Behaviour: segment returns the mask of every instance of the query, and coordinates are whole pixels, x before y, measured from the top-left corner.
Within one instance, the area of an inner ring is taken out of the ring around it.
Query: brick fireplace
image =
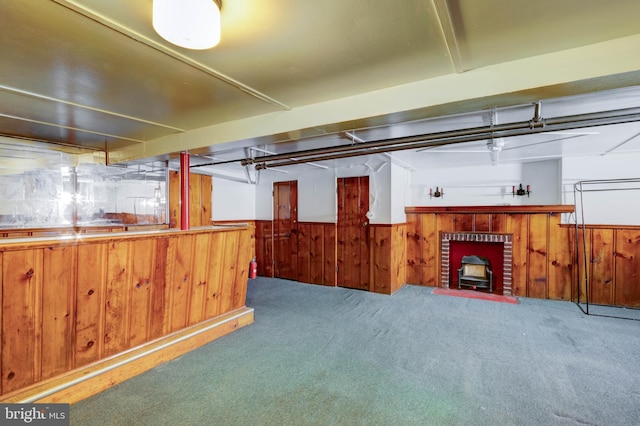
[[[506,296],[512,296],[512,277],[513,257],[512,234],[490,233],[448,232],[440,232],[441,274],[441,288],[449,288],[452,280],[452,274],[457,274],[457,269],[460,265],[452,265],[452,245],[458,242],[465,243],[467,247],[475,247],[476,253],[467,253],[483,256],[483,249],[491,249],[495,252],[496,246],[500,246],[502,255],[500,261],[494,261],[492,266],[494,273],[498,273],[501,277],[502,285],[502,294]]]

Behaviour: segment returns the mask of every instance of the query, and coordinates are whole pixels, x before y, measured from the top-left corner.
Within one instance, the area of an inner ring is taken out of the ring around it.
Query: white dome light
[[[168,41],[180,47],[199,50],[212,48],[220,42],[220,12],[221,0],[153,0],[153,27],[159,35]]]

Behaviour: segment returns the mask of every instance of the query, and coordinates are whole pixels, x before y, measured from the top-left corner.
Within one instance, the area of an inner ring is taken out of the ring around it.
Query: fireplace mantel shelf
[[[490,206],[413,206],[405,207],[405,213],[410,214],[437,213],[530,213],[570,213],[574,212],[574,205],[492,205]]]

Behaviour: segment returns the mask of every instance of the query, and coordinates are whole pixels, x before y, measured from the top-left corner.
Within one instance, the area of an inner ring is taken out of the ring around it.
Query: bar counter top
[[[194,227],[189,230],[182,230],[174,228],[170,229],[137,230],[133,231],[95,233],[80,233],[40,236],[34,236],[13,238],[9,237],[5,238],[0,238],[0,252],[26,248],[49,247],[96,242],[119,241],[119,240],[143,238],[161,238],[182,235],[230,231],[247,228],[249,224],[238,223],[234,224],[216,225],[201,227]]]

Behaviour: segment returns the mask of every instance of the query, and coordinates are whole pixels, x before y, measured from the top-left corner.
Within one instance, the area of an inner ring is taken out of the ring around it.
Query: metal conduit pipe
[[[393,138],[351,145],[303,150],[288,153],[268,155],[257,158],[249,158],[193,165],[190,167],[201,167],[240,162],[244,166],[260,163],[255,167],[259,170],[267,168],[264,163],[286,160],[286,164],[280,161],[277,165],[299,164],[308,162],[342,158],[341,156],[328,156],[328,154],[349,153],[348,157],[373,153],[360,151],[378,148],[386,148],[376,151],[381,153],[408,149],[468,142],[490,138],[509,137],[548,132],[622,123],[636,121],[640,121],[640,108],[631,108],[609,111],[557,117],[545,119],[540,116],[541,107],[539,101],[535,106],[534,116],[531,120],[504,124],[484,126],[403,137]],[[401,145],[400,149],[395,147]]]
[[[440,146],[481,140],[493,138],[504,138],[556,131],[605,125],[620,124],[628,122],[640,121],[640,107],[626,110],[630,114],[623,114],[613,117],[607,117],[599,113],[594,114],[592,119],[586,119],[569,121],[562,117],[557,119],[558,123],[550,124],[548,120],[543,126],[533,128],[529,126],[525,128],[515,128],[507,130],[487,132],[458,137],[444,138],[437,140],[423,139],[416,142],[399,142],[382,146],[378,143],[364,143],[357,145],[350,145],[348,151],[336,152],[318,153],[312,156],[302,159],[299,153],[295,154],[296,159],[283,160],[268,164],[262,161],[263,157],[259,158],[259,164],[256,165],[256,170],[262,170],[271,167],[279,167],[306,163],[312,161],[318,161],[329,160],[411,149],[416,149]],[[418,137],[390,139],[385,141],[393,141],[411,139],[419,139]]]
[[[264,156],[254,159],[247,159],[243,160],[243,165],[251,164],[256,162],[273,161],[278,160],[311,156],[328,153],[346,152],[360,149],[363,147],[373,148],[399,144],[408,144],[433,140],[435,141],[447,138],[454,138],[482,134],[491,134],[491,132],[513,130],[523,128],[529,128],[531,122],[527,121],[525,122],[511,123],[495,126],[484,126],[457,130],[431,133],[404,137],[400,137],[362,143],[354,145],[344,145],[335,147],[304,150],[288,153]]]
[[[407,149],[411,149],[410,145],[415,142],[440,141],[451,137],[451,143],[459,143],[480,140],[490,137],[504,137],[515,136],[560,130],[568,130],[601,125],[616,124],[633,121],[640,121],[640,108],[629,108],[620,110],[559,117],[548,119],[543,119],[537,116],[528,121],[509,123],[491,126],[485,126],[449,131],[439,132],[406,137],[401,137],[363,143],[356,145],[345,145],[336,147],[305,150],[282,154],[264,156],[256,159],[246,159],[241,161],[243,165],[281,160],[288,160],[294,157],[298,158],[333,153],[354,151],[367,147],[371,148],[375,147],[392,146],[398,144],[407,144]],[[515,130],[526,130],[526,132],[515,135],[500,133]],[[465,139],[457,140],[461,136],[477,136],[482,136],[469,140]],[[436,146],[444,145],[439,142]]]
[[[557,131],[625,123],[640,121],[640,108],[628,108],[621,110],[542,119],[537,117],[530,121],[493,126],[486,126],[467,129],[401,138],[387,139],[380,141],[323,149],[316,149],[272,156],[261,157],[252,161],[261,163],[256,165],[256,169],[260,170],[272,167],[306,163],[310,161],[318,161],[352,157],[363,155],[431,147],[461,143],[493,138],[504,138]],[[452,137],[443,137],[443,135],[455,135]],[[274,164],[265,164],[274,160]],[[279,158],[286,161],[277,161]],[[291,158],[295,155],[296,159]]]
[[[514,123],[508,123],[496,126],[485,126],[463,129],[410,136],[386,139],[377,141],[366,142],[356,145],[345,145],[334,147],[303,150],[288,153],[268,155],[255,158],[247,158],[240,160],[230,160],[218,162],[206,163],[190,166],[193,167],[201,167],[240,162],[244,166],[268,161],[287,160],[295,158],[306,157],[325,154],[349,151],[363,147],[373,148],[404,143],[420,142],[430,140],[439,140],[445,138],[472,135],[494,131],[497,129],[503,131],[522,128],[530,128],[531,121]]]

